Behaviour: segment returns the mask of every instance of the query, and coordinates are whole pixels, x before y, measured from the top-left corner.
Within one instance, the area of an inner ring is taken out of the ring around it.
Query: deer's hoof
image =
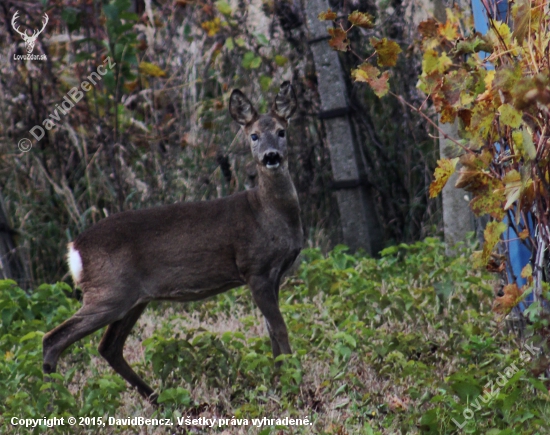
[[[43,373],[46,374],[50,374],[54,372],[55,372],[55,367],[53,366],[49,363],[45,362],[44,364],[43,362]]]
[[[159,395],[157,395],[159,394],[155,392],[150,395],[149,394],[148,401],[154,406],[158,406],[158,404],[157,400]]]

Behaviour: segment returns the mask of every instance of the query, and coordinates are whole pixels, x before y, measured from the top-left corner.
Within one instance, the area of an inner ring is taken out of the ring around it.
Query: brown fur
[[[230,111],[234,119],[243,125],[245,135],[258,134],[257,141],[250,139],[252,152],[258,168],[259,184],[257,188],[217,200],[191,203],[181,203],[143,210],[123,212],[106,218],[77,237],[73,243],[74,249],[80,254],[83,268],[79,283],[83,293],[83,307],[73,316],[43,337],[44,373],[55,372],[59,356],[69,345],[109,324],[100,344],[99,351],[112,367],[145,397],[155,403],[157,394],[129,367],[123,356],[124,342],[148,303],[153,300],[190,301],[203,299],[245,284],[249,286],[255,301],[266,319],[274,357],[291,351],[286,327],[278,306],[279,281],[296,259],[302,247],[303,237],[297,195],[288,170],[286,140],[279,135],[297,106],[291,84],[284,82],[270,114],[259,116],[248,99],[239,91],[234,91],[230,100]],[[280,166],[271,170],[263,163],[267,153],[280,156]]]

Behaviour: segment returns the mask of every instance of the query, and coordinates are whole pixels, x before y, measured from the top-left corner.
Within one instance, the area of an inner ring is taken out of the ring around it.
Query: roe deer
[[[249,141],[258,172],[258,187],[223,198],[210,201],[176,204],[115,214],[106,218],[79,235],[68,247],[68,264],[75,283],[81,287],[83,294],[83,305],[75,315],[45,335],[43,339],[43,370],[45,374],[55,372],[59,356],[69,345],[103,327],[109,325],[100,342],[99,351],[109,364],[145,398],[155,404],[158,395],[136,374],[123,357],[123,346],[132,328],[150,301],[163,300],[184,302],[200,300],[245,284],[249,286],[254,300],[265,318],[274,356],[291,353],[286,326],[278,305],[279,285],[283,275],[295,261],[301,250],[303,236],[298,198],[288,170],[287,149],[285,129],[297,105],[295,94],[290,82],[283,82],[268,114],[259,116],[252,104],[240,90],[231,93],[229,108],[232,118],[241,125]]]

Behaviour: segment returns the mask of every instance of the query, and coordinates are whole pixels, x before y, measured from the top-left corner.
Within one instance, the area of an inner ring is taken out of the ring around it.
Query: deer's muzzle
[[[266,153],[265,153],[263,157],[262,162],[266,168],[271,169],[275,169],[279,167],[282,161],[282,157],[281,154],[275,151],[270,151]]]

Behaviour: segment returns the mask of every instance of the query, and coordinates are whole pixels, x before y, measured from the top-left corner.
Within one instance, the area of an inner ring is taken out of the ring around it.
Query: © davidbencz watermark
[[[12,19],[11,23],[13,28],[22,38],[24,40],[27,53],[26,55],[18,55],[14,53],[14,60],[46,60],[47,58],[45,54],[40,55],[36,55],[32,54],[34,49],[35,44],[38,37],[43,31],[48,23],[49,19],[48,15],[46,13],[44,14],[42,24],[43,22],[42,30],[34,29],[32,35],[28,35],[26,30],[23,32],[19,31],[19,27],[16,22],[19,17],[19,11],[16,11]]]
[[[30,151],[30,150],[32,147],[32,142],[27,138],[22,138],[18,143],[18,147],[21,151],[26,152]]]
[[[315,423],[307,416],[303,417],[250,418],[236,418],[233,416],[230,418],[225,418],[213,416],[209,418],[203,417],[177,417],[176,419],[168,418],[145,418],[141,416],[137,416],[118,418],[111,416],[73,417],[59,417],[53,416],[37,418],[22,418],[14,416],[9,420],[12,426],[16,426],[28,428],[55,427],[67,426],[67,430],[71,426],[81,426],[89,428],[93,428],[129,426],[135,428],[144,426],[153,428],[161,426],[171,426],[205,428],[222,427],[236,427],[251,426],[259,428],[273,426],[311,426]]]
[[[80,85],[79,87],[75,86],[68,91],[61,102],[55,105],[55,109],[42,121],[42,125],[35,125],[28,131],[38,142],[45,136],[46,132],[56,127],[56,122],[61,122],[62,116],[66,116],[75,105],[84,97],[84,92],[90,92],[97,83],[101,81],[103,76],[117,64],[108,56],[103,62],[103,64],[98,66]],[[18,148],[24,152],[28,152],[32,147],[32,143],[30,139],[26,138],[22,138],[18,143]]]
[[[479,396],[469,404],[469,407],[464,410],[463,413],[464,421],[460,423],[452,417],[452,420],[457,427],[461,429],[467,424],[468,420],[473,419],[475,411],[479,411],[484,404],[487,404],[497,396],[501,388],[505,386],[515,373],[517,373],[520,369],[514,363],[505,368],[503,372],[499,372],[496,383],[492,380],[491,380],[484,386],[485,394]],[[517,363],[521,366],[530,361],[531,361],[532,356],[536,356],[540,349],[525,343],[525,348],[529,351],[530,355],[524,350],[520,353],[521,362]],[[478,402],[481,398],[482,403]]]

